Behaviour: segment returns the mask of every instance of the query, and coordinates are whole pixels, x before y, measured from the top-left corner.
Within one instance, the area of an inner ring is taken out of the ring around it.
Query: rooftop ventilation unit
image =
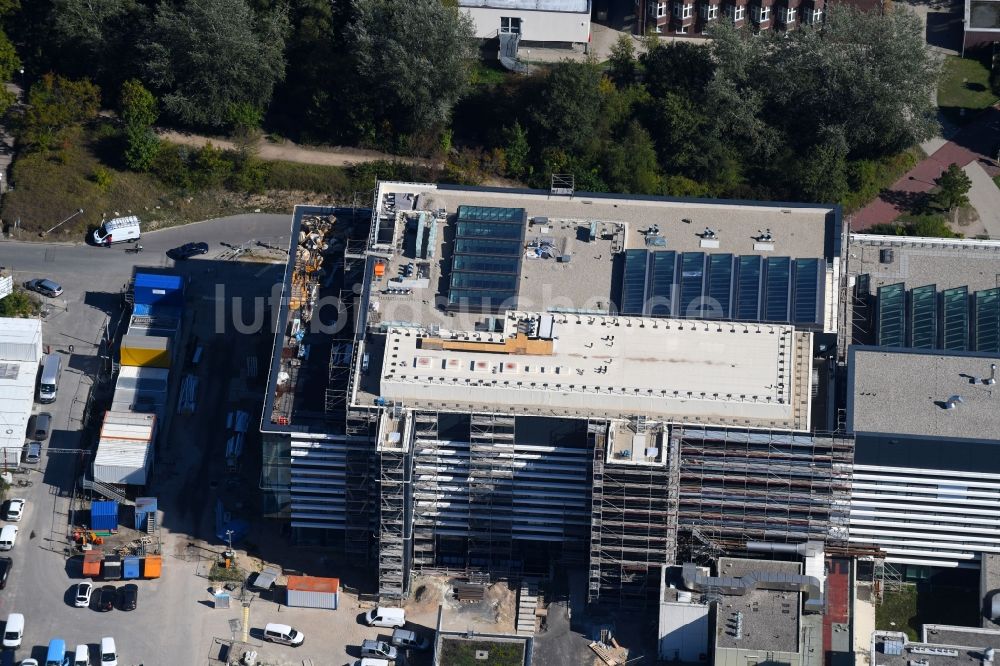
[[[991,369],[991,373],[989,377],[983,379],[983,384],[988,385],[995,385],[997,382],[996,374],[997,372],[997,364],[993,363],[990,367]]]
[[[960,395],[954,395],[949,397],[945,404],[944,408],[948,410],[952,410],[956,408],[960,404],[964,402]]]

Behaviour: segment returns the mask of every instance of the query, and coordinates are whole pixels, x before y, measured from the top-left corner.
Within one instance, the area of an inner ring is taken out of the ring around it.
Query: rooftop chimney
[[[996,373],[997,375],[997,364],[993,363],[990,367],[991,367],[991,376],[982,380],[985,385],[995,385],[997,382]]]
[[[963,398],[959,395],[952,395],[945,403],[945,409],[951,410],[956,408],[957,405],[963,403]]]

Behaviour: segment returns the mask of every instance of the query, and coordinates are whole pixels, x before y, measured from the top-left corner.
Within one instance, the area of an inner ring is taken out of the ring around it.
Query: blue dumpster
[[[123,572],[122,579],[136,579],[140,578],[140,557],[130,556],[123,559]]]
[[[181,275],[137,273],[134,279],[134,302],[141,305],[182,307],[184,303],[184,288],[183,280]]]

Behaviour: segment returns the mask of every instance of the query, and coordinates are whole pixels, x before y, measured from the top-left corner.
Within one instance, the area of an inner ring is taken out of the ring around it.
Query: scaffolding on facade
[[[469,451],[469,542],[468,547],[470,567],[504,575],[509,575],[516,566],[513,556],[513,504],[514,500],[513,477],[515,420],[513,416],[487,413],[477,413],[471,415]]]
[[[669,450],[663,460],[645,463],[629,462],[612,462],[606,458],[607,423],[591,423],[587,426],[593,449],[592,486],[592,505],[588,603],[622,607],[641,608],[657,602],[661,567],[674,563],[676,555],[678,467],[676,446],[666,437],[662,438]],[[640,420],[635,423],[636,432],[644,431],[647,425]]]
[[[407,512],[409,488],[411,479],[410,460],[407,443],[401,438],[405,428],[387,428],[380,438],[378,450],[379,478],[379,549],[378,562],[380,599],[388,602],[402,600],[408,592],[409,556],[407,552],[410,543]],[[398,421],[386,413],[385,423]]]
[[[798,542],[814,539],[839,547],[845,547],[849,514],[853,442],[850,438],[833,435],[824,436],[753,430],[737,431],[685,426],[672,429],[671,437],[680,452],[679,527],[689,533],[693,530],[720,550],[742,551],[747,540]],[[688,538],[684,544],[691,547],[696,540]],[[682,553],[687,558],[694,553]]]
[[[428,570],[436,567],[436,529],[439,523],[435,516],[429,516],[414,510],[413,549],[413,565],[416,570]],[[417,411],[413,413],[414,438],[416,442],[425,441],[437,441],[439,437],[439,423],[437,413]],[[414,472],[413,499],[414,505],[420,500],[432,499],[435,503],[442,497],[431,475],[421,475]],[[431,462],[435,465],[445,464],[438,454]]]
[[[370,556],[375,517],[374,486],[374,448],[373,443],[379,415],[378,410],[368,409],[348,409],[345,428],[347,439],[345,486],[346,509],[345,522],[345,551],[350,554],[367,560]]]

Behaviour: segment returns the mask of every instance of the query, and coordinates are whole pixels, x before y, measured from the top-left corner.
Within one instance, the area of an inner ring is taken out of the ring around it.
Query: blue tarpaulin
[[[242,540],[247,536],[249,529],[249,523],[245,520],[232,517],[230,513],[226,511],[221,501],[217,501],[216,512],[216,536],[223,543],[227,543],[230,541],[235,544]],[[229,530],[233,531],[231,535],[226,535]]]
[[[140,578],[140,557],[129,556],[131,557],[125,557],[123,561],[123,573],[122,575],[123,579],[136,579]]]
[[[134,280],[134,304],[141,305],[162,306],[166,305],[178,307],[183,307],[183,279],[180,275],[137,273]]]
[[[95,530],[116,530],[118,526],[118,503],[115,501],[93,501],[91,504],[91,520],[90,529]]]

